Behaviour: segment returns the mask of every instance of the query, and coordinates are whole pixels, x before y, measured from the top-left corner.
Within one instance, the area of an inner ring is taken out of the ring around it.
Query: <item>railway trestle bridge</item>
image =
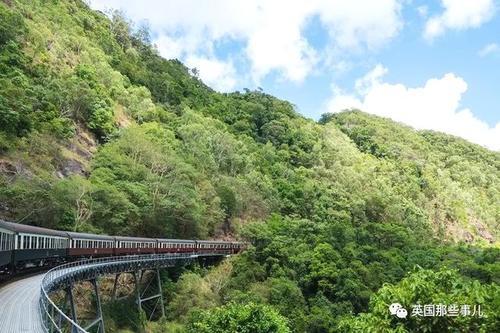
[[[41,281],[39,304],[39,318],[43,332],[52,333],[56,332],[65,333],[87,333],[92,332],[105,333],[105,324],[102,310],[101,297],[98,286],[100,277],[107,275],[115,275],[112,295],[112,299],[117,299],[117,286],[119,276],[123,274],[131,274],[134,282],[134,298],[139,311],[145,310],[143,305],[147,302],[155,304],[149,316],[151,317],[156,311],[160,311],[160,316],[164,316],[164,303],[160,278],[160,269],[191,263],[195,261],[200,261],[207,264],[215,263],[230,253],[203,253],[197,252],[195,253],[163,254],[137,255],[116,257],[106,257],[72,262],[53,268],[44,275]],[[77,316],[76,304],[73,291],[75,284],[88,281],[92,286],[96,317],[84,325]],[[64,302],[58,302],[50,296],[58,292],[64,292]],[[152,275],[146,283],[144,278],[148,271]]]

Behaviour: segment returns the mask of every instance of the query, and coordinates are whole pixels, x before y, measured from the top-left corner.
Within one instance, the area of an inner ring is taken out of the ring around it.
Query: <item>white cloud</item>
[[[358,48],[361,46],[365,46],[369,48],[378,48],[397,34],[403,25],[401,15],[401,1],[389,0],[368,1],[364,0],[326,0],[316,2],[315,13],[319,15],[322,22],[329,32],[331,39],[334,44],[342,49]]]
[[[225,62],[215,59],[193,56],[189,56],[186,60],[186,64],[191,68],[196,68],[199,72],[199,76],[204,82],[218,91],[229,92],[233,90],[236,84],[236,72],[232,63],[233,62]]]
[[[417,7],[417,11],[420,17],[425,18],[427,17],[428,13],[428,6],[424,5]]]
[[[485,45],[482,49],[478,51],[478,55],[481,57],[483,57],[500,52],[500,47],[498,44],[494,43],[490,43],[490,44]]]
[[[445,33],[447,29],[462,30],[472,28],[476,28],[489,21],[494,16],[496,9],[494,0],[473,0],[469,1],[459,0],[441,0],[444,11],[441,15],[431,17],[427,21],[425,26],[424,37],[429,40],[431,40]]]
[[[382,81],[387,69],[381,65],[377,65],[374,69],[358,80],[356,82],[354,94],[345,93],[337,87],[333,87],[333,95],[327,106],[329,112],[337,112],[345,109],[356,108],[377,115],[390,118],[418,129],[431,129],[462,137],[472,142],[480,144],[494,150],[500,150],[500,121],[495,127],[491,127],[481,120],[474,116],[470,109],[461,107],[460,103],[462,96],[467,91],[467,83],[461,78],[452,73],[445,74],[442,78],[433,78],[428,80],[424,86],[413,88],[400,84],[392,84]]]
[[[154,40],[163,56],[179,58],[184,61],[191,56],[215,59],[214,50],[220,43],[230,41],[244,44],[237,55],[250,65],[250,75],[256,83],[271,72],[276,71],[285,79],[296,82],[300,82],[311,73],[320,59],[322,53],[312,47],[304,35],[304,31],[311,19],[317,18],[328,33],[330,39],[329,44],[342,51],[357,49],[373,49],[379,47],[396,35],[402,26],[401,5],[402,0],[382,0],[376,1],[352,0],[259,0],[255,1],[237,0],[221,0],[207,1],[185,0],[181,1],[149,0],[140,1],[126,0],[91,0],[91,7],[98,9],[114,8],[123,9],[132,20],[137,22],[146,19],[154,32]]]

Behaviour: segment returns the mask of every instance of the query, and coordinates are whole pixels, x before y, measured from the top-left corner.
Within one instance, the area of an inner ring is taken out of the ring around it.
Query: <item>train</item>
[[[67,262],[90,258],[131,255],[182,253],[193,253],[236,254],[244,248],[244,242],[228,241],[168,239],[99,235],[95,234],[53,230],[45,228],[21,224],[0,220],[0,277],[4,277],[33,268],[42,267],[50,267]]]

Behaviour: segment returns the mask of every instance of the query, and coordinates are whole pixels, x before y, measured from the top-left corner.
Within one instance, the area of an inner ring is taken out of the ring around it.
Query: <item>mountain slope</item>
[[[393,221],[424,229],[430,227],[439,238],[473,241],[496,242],[499,217],[499,154],[451,137],[429,132],[417,132],[394,122],[357,112],[348,112],[325,118],[318,125],[298,115],[290,104],[260,92],[219,94],[207,87],[179,62],[162,59],[148,43],[148,31],[142,30],[133,33],[127,20],[115,13],[110,20],[102,14],[91,10],[80,1],[58,2],[44,7],[41,2],[10,1],[1,5],[2,24],[2,86],[0,107],[2,123],[3,217],[56,227],[103,229],[100,222],[108,213],[93,199],[94,186],[112,185],[126,210],[119,225],[139,225],[151,207],[162,208],[160,215],[170,216],[171,222],[153,219],[152,224],[194,223],[195,217],[182,218],[171,210],[183,210],[187,197],[174,204],[170,192],[158,194],[131,189],[125,183],[144,184],[149,190],[152,177],[165,184],[165,171],[174,161],[156,161],[166,154],[192,169],[193,174],[185,183],[196,198],[196,216],[205,216],[208,222],[199,229],[211,234],[230,227],[230,222],[266,216],[272,212],[318,219],[343,216],[370,221]],[[119,162],[128,165],[124,170],[143,167],[149,171],[130,179],[125,170],[118,178],[101,177],[103,161],[115,155],[120,161],[105,161],[110,173]],[[140,148],[152,161],[134,159],[131,165],[124,162],[136,147],[131,147],[130,132],[146,142]],[[169,137],[165,142],[157,142],[154,134]],[[122,231],[139,233],[146,228],[138,227]],[[102,145],[97,158],[92,160],[97,145]],[[59,203],[58,195],[65,197],[63,205]],[[124,181],[117,189],[117,179]],[[158,198],[167,200],[159,205]]]

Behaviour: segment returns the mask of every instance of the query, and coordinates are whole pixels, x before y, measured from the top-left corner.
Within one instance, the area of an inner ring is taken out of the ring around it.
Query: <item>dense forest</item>
[[[168,318],[151,324],[125,315],[127,308],[116,303],[109,307],[108,331],[268,333],[305,332],[495,332],[500,324],[500,251],[498,244],[500,213],[500,154],[456,137],[429,131],[416,131],[404,125],[355,110],[323,115],[318,122],[302,117],[291,104],[258,90],[218,94],[199,80],[196,69],[188,69],[179,61],[160,58],[146,27],[132,25],[120,12],[106,14],[91,10],[83,1],[31,1],[1,0],[0,5],[0,217],[12,221],[65,230],[158,237],[240,239],[249,242],[246,251],[209,270],[195,267],[175,277],[164,277]],[[486,316],[428,317],[409,316],[404,321],[389,314],[388,305],[396,301],[403,304],[480,304]]]

